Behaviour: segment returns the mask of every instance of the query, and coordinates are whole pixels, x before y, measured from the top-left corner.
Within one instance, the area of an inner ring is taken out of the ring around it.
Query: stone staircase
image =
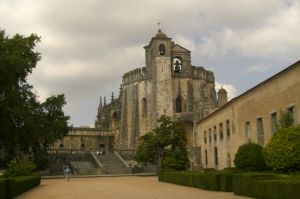
[[[129,169],[122,161],[121,161],[119,157],[118,157],[113,153],[111,152],[106,154],[102,154],[96,155],[94,152],[94,157],[96,157],[103,166],[103,168],[105,172],[105,174],[129,174],[132,172],[130,167]]]
[[[49,171],[50,175],[63,175],[63,166],[69,165],[70,161],[74,160],[74,158],[69,154],[58,154],[60,155],[54,154],[50,154],[49,157]]]
[[[93,162],[87,161],[73,161],[72,160],[71,165],[73,169],[72,174],[73,172],[76,164],[76,173],[73,174],[77,175],[97,175],[102,174],[104,173],[102,169],[101,168],[97,168],[91,163]]]
[[[140,165],[135,161],[133,159],[133,154],[129,153],[122,153],[115,151],[109,151],[108,153],[86,152],[82,152],[59,154],[50,154],[49,163],[49,175],[63,175],[63,166],[68,165],[71,169],[71,173],[77,175],[102,175],[109,174],[107,175],[121,174],[144,173],[156,173],[156,165]],[[77,172],[73,172],[76,164]]]
[[[69,166],[71,169],[71,173],[74,174],[74,167],[76,164],[77,170],[76,174],[83,175],[95,175],[104,174],[104,170],[102,170],[97,163],[90,153],[79,153],[73,154],[67,153],[69,154],[50,154],[49,157],[49,174],[52,175],[63,175],[63,166]]]

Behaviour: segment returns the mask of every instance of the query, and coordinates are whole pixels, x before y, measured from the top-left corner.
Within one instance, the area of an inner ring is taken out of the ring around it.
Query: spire
[[[120,84],[119,92],[119,96],[123,95],[122,94],[122,84]]]
[[[102,108],[102,97],[100,97],[99,109],[100,108]]]
[[[114,93],[112,92],[111,98],[111,102],[114,102]]]
[[[104,95],[104,106],[106,106],[106,97]]]

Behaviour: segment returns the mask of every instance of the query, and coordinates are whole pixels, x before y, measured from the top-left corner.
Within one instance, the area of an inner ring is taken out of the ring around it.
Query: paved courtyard
[[[171,184],[168,183],[158,182],[157,177],[146,177],[130,176],[128,177],[110,177],[88,178],[71,178],[69,182],[64,179],[44,179],[39,187],[37,187],[17,197],[17,199],[91,199],[149,199],[202,199],[246,199],[247,197],[236,196],[232,193],[218,192],[214,192]]]

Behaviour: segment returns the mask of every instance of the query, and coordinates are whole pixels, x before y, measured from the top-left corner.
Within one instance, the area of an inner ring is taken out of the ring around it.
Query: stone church
[[[162,115],[166,115],[175,120],[179,120],[181,125],[185,130],[190,161],[192,169],[199,167],[221,169],[228,167],[234,167],[234,157],[239,147],[243,144],[250,142],[266,145],[278,128],[281,114],[287,112],[292,116],[294,125],[300,125],[300,77],[300,61],[295,63],[231,100],[227,103],[227,92],[222,87],[216,94],[214,73],[200,66],[193,66],[191,62],[191,51],[175,43],[159,29],[157,34],[151,38],[150,43],[144,47],[145,51],[145,67],[135,69],[124,74],[120,88],[119,96],[115,98],[112,94],[109,104],[105,98],[100,98],[95,128],[72,128],[69,133],[64,139],[57,142],[52,148],[56,150],[74,151],[74,150],[91,152],[100,150],[125,152],[135,150],[138,143],[138,138],[156,127],[158,118]]]
[[[191,62],[191,52],[187,49],[176,43],[159,29],[157,34],[151,38],[150,43],[144,47],[145,53],[145,67],[135,69],[124,74],[122,80],[119,96],[116,98],[112,95],[110,103],[107,103],[105,98],[100,98],[97,118],[95,122],[95,127],[104,130],[111,131],[115,137],[114,149],[132,150],[136,147],[138,138],[148,132],[157,125],[157,119],[162,115],[166,115],[170,117],[174,120],[180,120],[182,125],[185,129],[189,147],[196,146],[194,136],[195,122],[207,115],[218,107],[227,102],[227,94],[224,89],[220,89],[217,98],[215,87],[215,80],[213,72],[206,69],[200,66],[193,66]]]

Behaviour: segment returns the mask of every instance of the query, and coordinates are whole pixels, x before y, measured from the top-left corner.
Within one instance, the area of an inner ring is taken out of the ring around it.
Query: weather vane
[[[158,25],[158,29],[162,30],[163,29],[163,25],[159,22],[156,24]]]

